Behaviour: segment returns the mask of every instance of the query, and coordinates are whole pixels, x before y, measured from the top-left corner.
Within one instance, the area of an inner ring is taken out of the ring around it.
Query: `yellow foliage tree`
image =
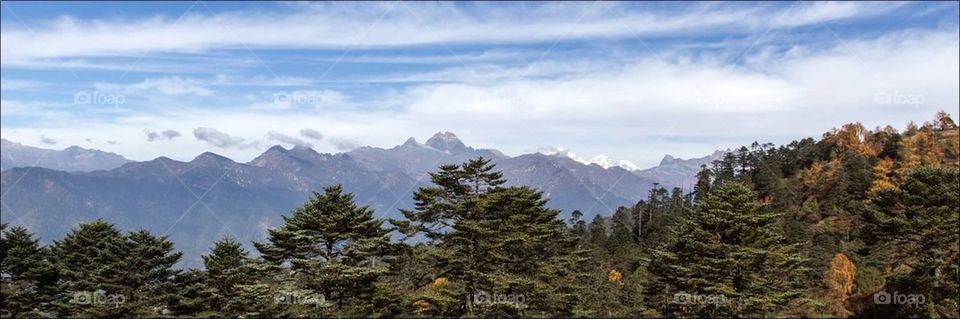
[[[618,271],[614,269],[611,269],[608,273],[608,280],[615,283],[622,284],[622,280],[623,278],[622,274]]]
[[[904,137],[901,141],[901,153],[903,158],[900,167],[897,171],[897,176],[906,176],[911,171],[917,167],[922,166],[939,166],[944,161],[945,157],[943,148],[926,125],[923,129],[917,130],[914,134]]]
[[[444,277],[437,277],[431,284],[431,288],[440,288],[445,286],[448,284],[448,280]]]
[[[811,167],[802,174],[801,181],[803,186],[808,189],[812,188],[816,185],[823,170],[823,166],[820,162],[816,162],[811,165]]]
[[[875,178],[868,192],[872,196],[884,190],[896,187],[891,176],[894,170],[894,161],[887,157],[885,157],[877,162],[873,169]]]
[[[869,157],[875,157],[878,153],[877,149],[867,141],[871,133],[860,122],[846,124],[840,129],[834,129],[830,132],[824,135],[824,139],[834,143],[841,152],[850,151]]]
[[[843,317],[851,313],[846,308],[845,304],[847,299],[853,290],[854,280],[856,272],[856,266],[842,253],[837,253],[832,260],[825,275],[825,280],[828,290],[827,296],[835,312]]]

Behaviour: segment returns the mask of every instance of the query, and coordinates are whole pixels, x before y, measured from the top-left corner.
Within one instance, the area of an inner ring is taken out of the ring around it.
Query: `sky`
[[[3,1],[0,16],[0,135],[6,139],[37,147],[62,148],[75,145],[118,153],[136,161],[165,156],[186,161],[207,150],[245,162],[274,145],[308,145],[321,152],[342,152],[361,146],[392,147],[412,136],[422,142],[438,131],[454,131],[467,146],[499,149],[509,155],[564,150],[585,158],[604,155],[645,167],[655,166],[666,153],[687,159],[757,141],[783,143],[821,133],[855,120],[869,127],[927,121],[941,108],[956,117],[960,98],[960,34],[957,2],[853,2],[561,3],[249,2],[79,3]]]

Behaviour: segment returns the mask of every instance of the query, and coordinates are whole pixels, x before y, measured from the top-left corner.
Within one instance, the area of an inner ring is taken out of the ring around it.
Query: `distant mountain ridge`
[[[504,174],[510,185],[527,185],[544,192],[550,200],[548,205],[562,210],[564,217],[579,209],[589,217],[595,214],[608,214],[620,206],[632,205],[645,197],[655,182],[667,187],[669,182],[649,178],[617,166],[606,168],[596,165],[587,165],[565,156],[536,153],[510,157],[496,150],[470,148],[451,132],[440,132],[421,144],[412,137],[402,144],[391,148],[362,147],[345,153],[325,154],[301,145],[289,149],[275,145],[247,163],[240,163],[208,151],[187,162],[162,157],[146,162],[127,162],[113,169],[88,172],[67,172],[44,168],[14,168],[0,173],[0,187],[3,193],[2,221],[25,224],[46,240],[59,238],[77,223],[102,218],[115,222],[123,229],[146,228],[158,233],[169,235],[186,254],[184,264],[193,265],[200,263],[199,256],[217,239],[226,235],[234,236],[246,243],[262,240],[266,229],[279,224],[281,215],[302,204],[312,192],[334,184],[342,184],[345,190],[354,193],[359,204],[371,206],[380,218],[400,218],[399,208],[413,209],[412,193],[419,187],[429,185],[429,173],[444,164],[457,164],[480,156],[491,159]],[[664,170],[658,177],[674,171],[686,173],[686,170]]]
[[[635,174],[644,178],[658,181],[665,187],[680,187],[688,190],[692,189],[692,185],[696,183],[696,173],[700,171],[702,165],[712,166],[713,161],[722,159],[726,151],[719,151],[719,150],[707,156],[685,160],[668,155],[664,156],[659,165],[651,168],[636,171]]]
[[[33,166],[71,172],[81,172],[113,169],[130,161],[118,154],[73,146],[60,150],[46,149],[23,145],[4,139],[0,139],[0,170],[5,170],[16,167],[29,167]]]

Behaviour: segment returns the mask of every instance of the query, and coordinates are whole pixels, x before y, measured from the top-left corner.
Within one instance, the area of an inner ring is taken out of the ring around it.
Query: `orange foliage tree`
[[[840,315],[846,315],[850,313],[845,306],[846,301],[853,290],[854,279],[856,272],[856,266],[842,253],[837,253],[832,260],[825,275],[825,279],[828,290],[827,296],[835,312]]]

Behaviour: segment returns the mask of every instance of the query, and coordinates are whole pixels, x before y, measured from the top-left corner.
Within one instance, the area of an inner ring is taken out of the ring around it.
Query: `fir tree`
[[[921,307],[903,306],[895,310],[897,316],[938,317],[952,317],[958,314],[959,295],[957,279],[960,275],[958,244],[960,240],[957,229],[960,212],[960,175],[956,168],[942,168],[922,167],[910,173],[899,187],[879,192],[866,216],[868,221],[863,232],[874,246],[880,258],[891,272],[891,282],[887,288],[893,291],[906,291],[925,295],[926,301]]]
[[[683,316],[732,317],[774,315],[802,292],[792,280],[800,274],[803,260],[797,250],[798,246],[787,243],[780,234],[775,222],[778,215],[766,212],[756,203],[756,194],[741,183],[727,182],[717,186],[696,207],[690,214],[683,215],[671,229],[673,234],[670,239],[654,252],[650,270],[656,277],[659,284],[651,287],[653,292],[668,293],[658,306],[661,315]]]
[[[461,315],[521,316],[525,315],[570,314],[575,305],[574,263],[580,260],[576,251],[576,241],[558,217],[559,211],[547,208],[541,193],[525,187],[500,187],[506,182],[488,159],[479,158],[459,165],[445,165],[431,175],[434,187],[421,188],[415,194],[416,210],[403,212],[408,221],[393,221],[409,234],[422,233],[435,242],[438,249],[429,250],[430,258],[451,287],[444,290],[461,300],[460,308],[452,312]],[[486,296],[505,296],[528,301],[522,302],[490,303],[485,300]],[[425,307],[435,306],[423,299]]]
[[[703,197],[709,193],[712,184],[712,171],[705,165],[701,165],[700,170],[696,175],[697,181],[694,187],[694,194],[699,197]]]
[[[225,237],[215,242],[208,255],[203,256],[204,271],[199,273],[199,281],[205,289],[199,293],[203,306],[203,315],[208,316],[220,316],[235,317],[245,314],[243,305],[237,302],[240,286],[255,281],[251,268],[246,266],[250,258],[248,253],[239,242],[229,237]]]
[[[303,285],[304,289],[321,294],[334,305],[336,313],[344,315],[363,315],[373,311],[369,306],[377,279],[388,271],[387,266],[379,264],[380,258],[390,252],[391,246],[387,235],[389,230],[382,228],[382,221],[373,218],[373,210],[355,205],[353,194],[344,193],[340,185],[325,188],[324,193],[317,193],[301,207],[296,209],[291,216],[284,216],[284,226],[269,231],[269,242],[254,244],[265,260],[278,265],[289,262],[295,281]]]
[[[125,306],[129,308],[132,314],[141,317],[147,316],[152,317],[168,314],[170,306],[176,299],[177,290],[173,279],[180,271],[172,268],[180,260],[182,253],[175,251],[174,244],[165,236],[157,237],[145,229],[127,234],[127,249],[125,259],[126,268],[122,275],[124,279],[123,284],[126,291]]]
[[[60,297],[56,302],[62,316],[107,317],[132,316],[129,308],[125,306],[130,288],[125,281],[125,273],[128,269],[127,251],[129,247],[125,237],[111,224],[102,220],[97,220],[92,222],[81,224],[72,230],[62,239],[53,243],[52,248],[60,275],[60,281],[57,288]]]
[[[47,248],[41,246],[38,240],[24,228],[19,226],[3,231],[6,225],[0,225],[2,235],[0,245],[3,251],[0,261],[0,301],[3,305],[1,314],[5,317],[28,317],[49,316],[50,303],[53,299],[55,285],[57,278],[56,269],[49,260],[49,252]]]

